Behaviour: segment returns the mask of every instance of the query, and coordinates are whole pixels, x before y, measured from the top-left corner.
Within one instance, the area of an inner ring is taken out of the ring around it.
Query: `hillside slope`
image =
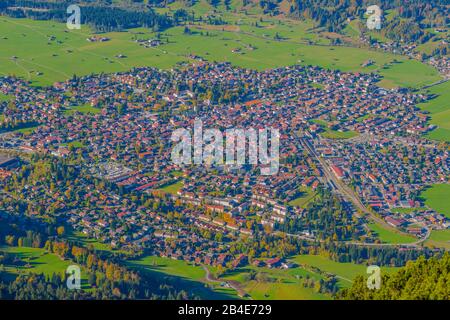
[[[382,275],[381,286],[379,290],[372,290],[368,289],[365,278],[361,276],[355,279],[352,287],[343,290],[338,298],[348,300],[445,300],[450,300],[450,254],[446,253],[441,259],[434,258],[427,260],[420,258],[416,262],[409,261],[406,266],[400,269],[397,273]]]

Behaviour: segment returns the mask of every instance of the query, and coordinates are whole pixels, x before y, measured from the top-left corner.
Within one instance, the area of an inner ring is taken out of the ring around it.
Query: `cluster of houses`
[[[139,39],[134,42],[138,43],[141,47],[142,46],[146,48],[158,47],[161,43],[162,42],[158,39]]]
[[[101,36],[93,35],[95,36],[88,37],[86,40],[89,42],[105,42],[110,41],[110,38]]]
[[[382,213],[395,225],[395,217],[390,209],[413,201],[412,206],[419,206],[414,197],[425,185],[448,181],[449,158],[447,150],[421,138],[419,134],[428,130],[427,117],[415,105],[425,97],[397,90],[387,91],[376,86],[377,75],[344,73],[315,67],[291,66],[262,72],[234,67],[227,63],[213,64],[201,62],[177,70],[163,71],[152,68],[137,68],[127,72],[76,77],[47,88],[34,88],[16,78],[0,78],[0,92],[14,96],[14,105],[0,103],[0,111],[8,123],[27,122],[36,124],[36,128],[25,134],[18,132],[0,138],[0,148],[26,152],[39,152],[79,162],[82,176],[100,178],[136,193],[152,193],[173,182],[182,182],[182,187],[170,196],[190,224],[185,227],[175,226],[157,212],[124,204],[119,194],[105,194],[86,179],[79,179],[79,185],[73,187],[81,195],[77,209],[66,208],[66,184],[56,184],[57,192],[46,190],[41,186],[28,186],[22,191],[30,199],[55,209],[80,231],[116,246],[152,246],[162,254],[176,258],[183,257],[190,261],[207,257],[194,249],[190,239],[198,239],[200,248],[216,248],[210,258],[211,263],[230,262],[218,257],[227,250],[189,230],[190,226],[222,234],[228,239],[253,236],[263,230],[270,230],[290,219],[303,219],[306,207],[292,205],[302,187],[314,190],[324,186],[321,170],[298,142],[297,133],[302,133],[329,163],[335,175],[353,186],[365,204]],[[171,161],[172,133],[179,128],[193,129],[195,119],[202,121],[204,127],[225,130],[229,128],[254,129],[275,128],[280,130],[280,167],[277,175],[261,176],[259,166],[234,164],[212,165],[176,165]],[[435,228],[448,226],[448,220],[428,210],[404,219]],[[321,130],[354,131],[370,139],[333,140],[322,137]],[[169,247],[174,239],[181,246]]]
[[[423,206],[418,196],[425,187],[432,184],[447,183],[450,166],[450,157],[448,149],[439,147],[412,136],[410,137],[399,137],[394,139],[370,137],[364,140],[348,141],[344,143],[331,140],[313,140],[315,147],[329,164],[337,178],[351,184],[364,203],[384,216],[386,221],[396,227],[401,227],[415,234],[425,234],[427,229],[447,229],[450,225],[450,220],[441,213],[430,210],[422,210]],[[397,208],[412,212],[419,211],[409,215],[403,214],[398,220]],[[407,226],[415,226],[409,230]]]
[[[427,63],[432,66],[443,76],[447,79],[450,77],[450,59],[445,55],[440,56],[434,55],[428,56],[423,54],[423,51],[418,50],[418,44],[414,43],[407,43],[395,41],[380,42],[378,41],[373,42],[370,37],[364,34],[360,36],[360,41],[375,49],[396,54],[400,54]],[[441,39],[438,43],[443,47],[448,47],[449,44],[447,39]],[[444,33],[449,31],[444,28],[436,28],[435,31],[437,33]],[[370,65],[363,65],[364,67]]]

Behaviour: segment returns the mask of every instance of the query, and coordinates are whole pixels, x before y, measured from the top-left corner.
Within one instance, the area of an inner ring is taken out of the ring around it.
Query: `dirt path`
[[[205,269],[206,274],[205,278],[208,282],[219,283],[224,283],[236,291],[240,297],[250,297],[247,292],[242,289],[239,282],[230,280],[221,280],[214,277],[206,266],[203,266],[204,271]]]

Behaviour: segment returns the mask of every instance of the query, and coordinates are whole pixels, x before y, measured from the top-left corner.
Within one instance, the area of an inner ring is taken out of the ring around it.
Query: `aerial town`
[[[29,215],[51,214],[68,223],[76,230],[116,248],[138,249],[149,248],[157,255],[210,265],[224,265],[232,259],[235,266],[248,263],[248,256],[230,256],[230,247],[236,239],[257,237],[262,233],[283,233],[309,241],[324,241],[328,238],[355,243],[378,243],[367,225],[374,222],[389,226],[417,238],[417,243],[426,239],[431,231],[450,228],[450,221],[443,214],[425,206],[417,195],[427,186],[448,181],[450,161],[448,147],[423,139],[422,134],[434,128],[427,123],[427,115],[415,106],[428,97],[397,90],[378,88],[376,75],[346,73],[313,67],[294,66],[260,72],[234,67],[227,63],[212,64],[200,62],[165,71],[149,68],[138,68],[128,72],[77,77],[40,90],[18,79],[9,76],[0,80],[0,93],[15,96],[14,103],[1,103],[4,126],[25,129],[0,134],[0,148],[11,155],[1,158],[1,186],[7,208],[13,213],[18,207]],[[178,128],[192,128],[195,119],[201,119],[205,126],[222,130],[229,128],[276,128],[280,130],[280,170],[275,176],[260,175],[260,167],[252,165],[176,165],[171,160],[171,133]],[[340,213],[331,230],[311,217],[314,210],[297,200],[310,197],[310,201],[325,192],[339,203]],[[50,169],[56,177],[29,185],[31,177],[39,180],[39,158],[32,165],[17,154],[37,154],[65,161],[71,170]],[[407,209],[408,213],[399,215],[397,208]],[[160,214],[162,207],[170,207],[167,214]]]

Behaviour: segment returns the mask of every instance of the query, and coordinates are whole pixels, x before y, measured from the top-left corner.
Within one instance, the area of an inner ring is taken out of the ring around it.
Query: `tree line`
[[[380,33],[395,41],[402,40],[406,42],[415,42],[424,43],[433,35],[424,29],[445,26],[450,22],[449,14],[448,1],[444,0],[376,0],[378,1],[367,0],[293,0],[290,7],[290,15],[297,18],[307,18],[312,19],[317,22],[318,26],[324,28],[330,32],[339,32],[343,30],[347,24],[348,19],[357,19],[364,20],[368,18],[365,15],[367,8],[371,5],[378,5],[384,12],[391,11],[389,19],[384,19],[382,28]],[[264,0],[264,8],[268,7]],[[273,3],[277,3],[277,0],[272,0]]]
[[[48,275],[20,272],[13,281],[7,281],[3,279],[6,274],[5,266],[28,267],[30,261],[15,254],[0,251],[0,299],[47,299],[51,300],[58,299],[114,299],[118,300],[131,299],[153,299],[157,300],[174,299],[198,299],[197,295],[179,289],[175,281],[169,282],[154,276],[125,267],[119,263],[119,258],[113,255],[98,253],[92,246],[84,247],[60,237],[65,231],[53,225],[45,225],[27,218],[21,221],[15,221],[15,218],[1,218],[0,245],[31,247],[44,249],[47,254],[53,254],[64,260],[71,261],[82,268],[82,272],[85,276],[85,284],[94,290],[68,290],[66,285],[67,275],[55,273]]]
[[[410,261],[396,273],[392,274],[383,274],[381,277],[381,284],[379,289],[369,289],[367,285],[367,280],[362,276],[357,277],[350,288],[345,289],[338,294],[338,299],[349,300],[450,300],[450,287],[449,283],[450,271],[450,255],[447,251],[441,258],[434,257],[428,260],[422,257],[415,261]]]
[[[80,4],[81,10],[81,23],[89,25],[99,32],[103,32],[120,31],[125,29],[141,27],[150,28],[154,31],[159,31],[164,30],[174,25],[173,19],[166,15],[162,15],[155,12],[150,8],[140,11],[134,11],[112,6],[104,6],[87,3]],[[72,4],[66,1],[59,2],[20,0],[8,0],[0,2],[0,14],[9,16],[15,18],[28,18],[38,20],[53,20],[61,22],[66,22],[69,15],[66,11],[68,6]]]

